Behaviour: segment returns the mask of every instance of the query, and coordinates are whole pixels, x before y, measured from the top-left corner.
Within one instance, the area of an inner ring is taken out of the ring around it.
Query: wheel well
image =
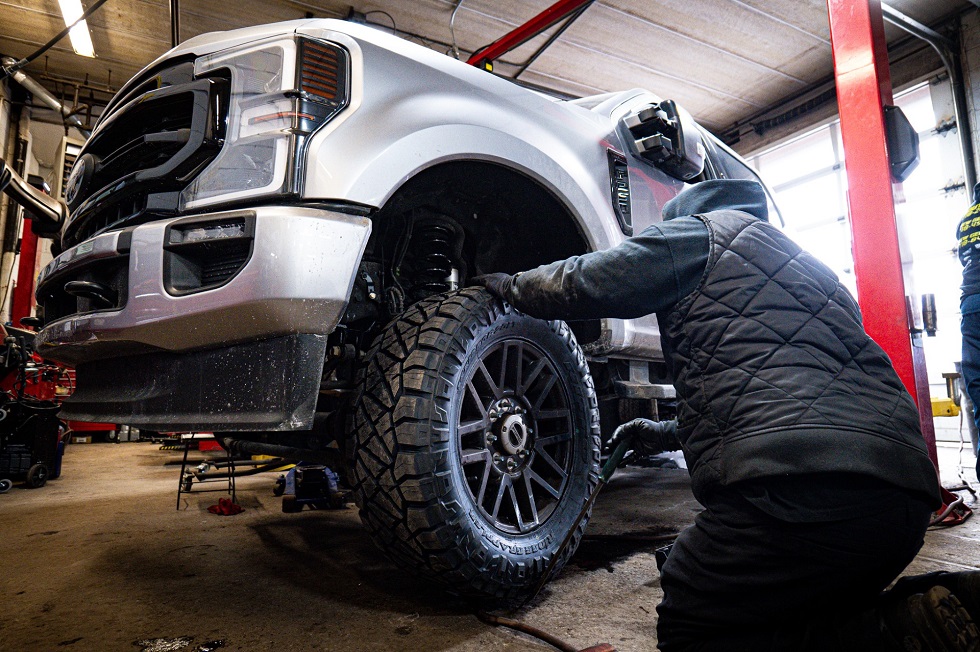
[[[389,311],[391,318],[404,307],[433,294],[467,285],[472,276],[493,272],[513,273],[588,252],[589,247],[574,217],[560,199],[539,183],[526,175],[502,165],[483,161],[454,161],[431,167],[408,180],[373,217],[374,227],[365,256],[366,264],[376,266],[369,274],[381,277],[383,287],[396,287],[399,299]],[[573,323],[573,330],[581,343],[592,342],[600,337],[599,321]]]
[[[466,267],[460,271],[462,281],[473,275],[492,272],[516,272],[588,251],[588,247],[573,216],[555,195],[528,176],[501,165],[482,161],[454,161],[429,168],[407,181],[391,198],[375,217],[372,244],[383,246],[404,227],[403,216],[447,218],[458,226],[463,236],[459,262]]]

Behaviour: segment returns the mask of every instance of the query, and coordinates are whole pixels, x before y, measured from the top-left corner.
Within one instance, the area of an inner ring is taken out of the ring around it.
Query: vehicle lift
[[[866,331],[888,354],[899,376],[918,406],[921,428],[931,458],[938,471],[938,456],[921,332],[911,324],[901,262],[893,193],[893,179],[888,150],[885,109],[893,100],[885,37],[883,12],[880,0],[827,0],[840,120],[848,183],[848,207],[858,299]],[[960,524],[973,513],[960,498],[941,486],[943,506],[937,513],[938,521],[945,525]],[[967,173],[967,179],[975,178],[972,170]]]

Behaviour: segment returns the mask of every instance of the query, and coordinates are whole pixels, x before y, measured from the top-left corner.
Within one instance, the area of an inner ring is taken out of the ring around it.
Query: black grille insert
[[[164,195],[174,198],[219,152],[223,143],[230,85],[226,78],[214,77],[151,89],[114,108],[113,112],[104,118],[81,154],[76,169],[78,180],[69,183],[69,204],[73,215],[66,229],[63,244],[68,248],[105,230],[168,216],[176,212],[176,201],[164,211],[148,211],[147,198]],[[153,206],[160,208],[159,200]]]
[[[113,257],[96,259],[79,268],[52,274],[43,280],[37,291],[37,298],[45,324],[76,314],[103,311],[110,311],[122,309],[127,302],[129,256],[124,253]],[[111,290],[114,299],[109,304],[89,296],[69,293],[64,287],[72,282],[92,283]]]

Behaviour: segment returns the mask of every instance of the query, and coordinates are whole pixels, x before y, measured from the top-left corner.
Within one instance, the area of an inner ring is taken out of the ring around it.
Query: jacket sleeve
[[[613,248],[570,258],[539,267],[519,275],[510,286],[505,298],[519,310],[532,316],[547,319],[575,320],[605,318],[634,318],[657,312],[674,304],[697,287],[707,264],[709,243],[707,227],[698,217],[686,216],[651,226]]]

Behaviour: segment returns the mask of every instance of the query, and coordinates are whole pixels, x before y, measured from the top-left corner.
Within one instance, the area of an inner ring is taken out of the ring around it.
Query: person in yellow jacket
[[[964,387],[973,404],[974,412],[971,416],[979,427],[980,395],[980,183],[973,188],[973,203],[961,220],[957,229],[959,259],[963,267],[963,278],[961,288],[962,373]],[[980,458],[978,458],[977,468],[980,475]]]

